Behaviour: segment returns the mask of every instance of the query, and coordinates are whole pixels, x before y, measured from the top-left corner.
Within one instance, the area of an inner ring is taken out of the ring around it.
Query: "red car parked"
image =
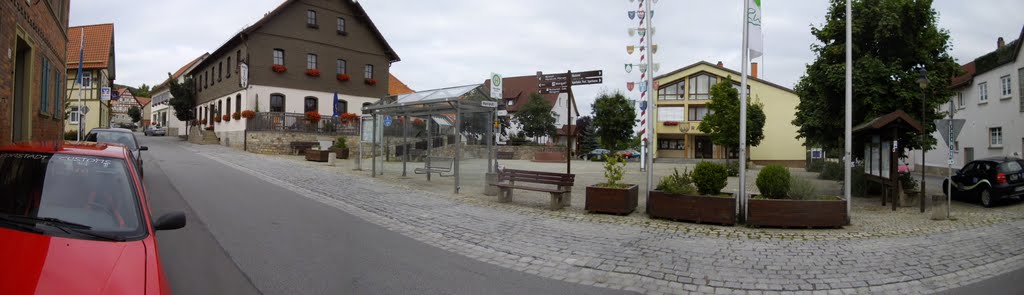
[[[160,263],[154,231],[183,228],[186,222],[183,212],[169,213],[154,221],[148,204],[146,191],[129,150],[119,145],[95,143],[67,143],[52,142],[14,145],[0,148],[0,259],[4,267],[0,267],[0,294],[171,294]]]

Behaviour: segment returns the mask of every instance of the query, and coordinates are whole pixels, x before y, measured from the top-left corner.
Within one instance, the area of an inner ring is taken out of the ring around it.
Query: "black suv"
[[[983,207],[990,207],[999,200],[1024,195],[1024,160],[1013,157],[992,157],[969,162],[961,169],[956,171],[952,177],[954,194],[952,198],[963,197],[978,198]],[[948,179],[943,181],[943,192],[946,194]]]

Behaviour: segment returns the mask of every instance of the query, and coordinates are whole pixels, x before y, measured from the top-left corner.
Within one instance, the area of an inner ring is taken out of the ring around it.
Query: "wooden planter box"
[[[537,152],[534,154],[534,158],[533,162],[556,163],[565,163],[565,152]]]
[[[322,150],[307,149],[305,155],[306,161],[323,162],[327,162],[329,158],[330,151],[320,151]]]
[[[330,152],[332,152],[336,153],[336,159],[348,159],[349,157],[350,149],[345,148],[347,149],[329,148]]]
[[[648,215],[653,218],[657,218],[702,223],[710,223],[726,225],[732,225],[736,223],[736,200],[732,198],[686,195],[678,195],[670,194],[660,191],[650,191],[646,206],[646,210]]]
[[[788,200],[782,199],[776,200],[750,199],[749,203],[747,224],[754,226],[769,227],[814,228],[839,228],[847,224],[846,200]]]
[[[588,186],[586,189],[586,197],[585,210],[591,213],[605,213],[627,215],[631,213],[636,209],[638,202],[638,185],[632,185],[631,187],[623,189],[611,188],[605,188],[594,186]]]

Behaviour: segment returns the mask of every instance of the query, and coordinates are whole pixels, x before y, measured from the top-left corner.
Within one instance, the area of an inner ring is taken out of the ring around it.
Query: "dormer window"
[[[315,10],[309,9],[311,10],[307,10],[307,27],[312,28],[318,28],[317,21],[317,14]]]

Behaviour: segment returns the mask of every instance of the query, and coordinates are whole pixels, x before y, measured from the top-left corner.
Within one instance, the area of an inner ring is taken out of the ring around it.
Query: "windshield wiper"
[[[22,230],[34,233],[41,234],[43,231],[33,226],[35,223],[27,223],[21,220],[7,217],[10,216],[5,214],[0,216],[0,222],[4,223]]]
[[[95,232],[90,230],[93,227],[86,225],[72,222],[52,217],[36,217],[16,215],[7,215],[5,216],[0,216],[7,220],[18,220],[36,223],[42,223],[59,229],[67,234],[71,234],[71,231],[93,237],[111,241],[124,241],[124,238],[117,236]]]

